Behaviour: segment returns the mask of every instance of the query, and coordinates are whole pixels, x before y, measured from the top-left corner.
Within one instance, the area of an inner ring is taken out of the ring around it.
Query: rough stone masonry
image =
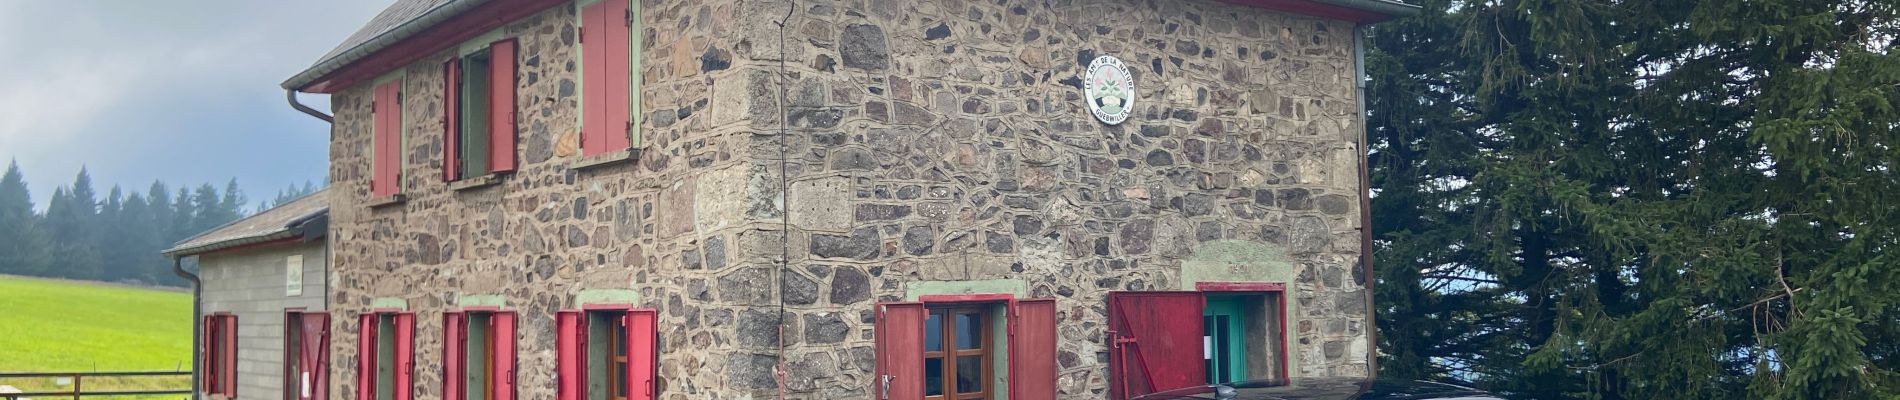
[[[1059,389],[1063,399],[1100,399],[1106,392],[1105,297],[1109,291],[1179,290],[1209,276],[1286,277],[1294,376],[1362,376],[1368,374],[1367,292],[1357,271],[1362,121],[1356,108],[1351,24],[1209,1],[637,0],[642,10],[642,148],[634,162],[577,169],[579,93],[575,8],[561,5],[504,27],[519,40],[519,170],[491,186],[455,191],[442,182],[442,61],[453,49],[403,68],[403,203],[370,208],[370,84],[364,83],[337,93],[332,146],[333,311],[345,317],[395,299],[417,314],[417,392],[440,393],[441,314],[466,298],[493,297],[521,315],[519,398],[554,398],[553,314],[587,291],[632,289],[640,306],[661,310],[661,396],[666,399],[763,398],[777,394],[776,365],[786,364],[789,399],[869,399],[873,367],[872,304],[901,299],[918,281],[1019,281],[1028,296],[1056,298],[1059,306]],[[1138,89],[1135,114],[1116,127],[1094,121],[1082,100],[1079,73],[1099,54],[1119,57],[1131,66]],[[332,330],[332,393],[354,393],[356,318],[337,317]]]

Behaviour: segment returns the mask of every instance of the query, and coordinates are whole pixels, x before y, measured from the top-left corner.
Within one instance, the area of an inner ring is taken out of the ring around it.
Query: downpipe
[[[287,100],[291,107],[296,110],[313,117],[322,120],[327,123],[333,123],[334,119],[331,115],[325,114],[320,111],[301,103],[296,96],[297,91],[294,89],[286,89],[286,94]]]
[[[192,366],[192,380],[191,387],[193,400],[199,400],[202,386],[201,382],[202,378],[200,364],[203,340],[202,335],[203,324],[199,322],[202,318],[202,286],[198,275],[185,271],[182,265],[182,257],[172,257],[174,263],[173,270],[174,274],[191,282],[193,290],[193,315],[192,324],[193,328],[191,360]]]

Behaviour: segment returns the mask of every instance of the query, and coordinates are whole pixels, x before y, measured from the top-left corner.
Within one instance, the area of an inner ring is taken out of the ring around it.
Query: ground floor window
[[[1055,305],[1052,299],[1015,299],[1007,295],[922,296],[919,302],[883,303],[877,305],[876,331],[877,365],[876,388],[882,398],[895,399],[954,400],[1007,398],[1020,400],[1053,399],[1055,394]]]
[[[299,400],[327,400],[327,373],[329,334],[327,312],[286,311],[285,328],[284,365],[285,369],[284,398]]]
[[[1144,394],[1191,386],[1253,380],[1284,380],[1288,378],[1285,317],[1284,285],[1262,283],[1209,285],[1198,291],[1146,292],[1113,292],[1109,293],[1110,399],[1125,399]]]
[[[515,395],[516,315],[511,312],[484,310],[445,313],[444,367],[445,371],[445,398],[453,400],[513,400]]]
[[[228,313],[218,313],[204,316],[202,329],[203,339],[201,364],[203,363],[202,390],[210,395],[227,399],[236,397],[238,320],[236,316]]]
[[[414,314],[400,311],[379,311],[359,315],[358,360],[358,395],[360,399],[389,400],[413,400]]]
[[[653,399],[659,391],[655,374],[657,370],[657,315],[653,310],[616,307],[598,307],[584,310],[568,310],[557,313],[558,398],[562,400],[596,400]]]

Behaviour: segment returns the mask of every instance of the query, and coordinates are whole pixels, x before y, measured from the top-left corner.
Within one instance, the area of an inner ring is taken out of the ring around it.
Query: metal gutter
[[[452,0],[426,11],[418,17],[409,20],[371,39],[326,59],[320,60],[314,65],[293,76],[280,85],[285,89],[295,91],[329,74],[426,29],[480,5],[491,0]]]
[[[1367,11],[1397,17],[1416,15],[1421,12],[1421,7],[1400,2],[1385,0],[1309,0],[1319,3]]]
[[[286,89],[287,100],[292,107],[298,111],[319,119],[327,123],[334,123],[333,117],[320,111],[301,103],[296,96],[297,90],[293,89]]]

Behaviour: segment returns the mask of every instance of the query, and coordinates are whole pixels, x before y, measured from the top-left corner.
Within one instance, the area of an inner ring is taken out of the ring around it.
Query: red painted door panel
[[[298,400],[322,400],[327,398],[328,345],[329,329],[327,313],[302,313],[300,319],[300,324],[299,363],[299,370],[305,375],[291,378],[299,384]]]
[[[459,130],[460,94],[459,90],[461,81],[460,58],[452,58],[444,63],[444,125],[443,146],[444,151],[443,172],[443,181],[448,182],[455,181],[458,177],[460,168],[459,161],[460,134]]]
[[[1110,398],[1118,400],[1159,391],[1204,384],[1206,371],[1203,362],[1203,298],[1199,292],[1109,292]]]
[[[457,312],[445,313],[444,320],[444,400],[458,400],[463,399],[466,363],[464,360],[466,348],[466,330],[465,315]]]
[[[557,400],[584,400],[585,376],[584,369],[585,353],[583,341],[586,331],[583,327],[584,315],[581,311],[558,311],[556,315],[557,341],[556,345],[557,369]]]
[[[582,83],[582,149],[584,157],[605,153],[607,125],[606,104],[608,93],[605,89],[608,72],[606,60],[608,56],[606,47],[608,41],[603,38],[607,35],[606,1],[586,5],[581,11]]]
[[[494,346],[492,350],[493,366],[491,381],[495,388],[493,400],[515,400],[516,368],[516,314],[509,312],[496,312],[491,318]]]
[[[362,400],[375,399],[376,353],[377,332],[376,328],[378,321],[376,314],[371,313],[359,315],[359,330],[358,339],[357,398]]]
[[[1018,299],[1012,308],[1009,349],[1010,353],[1011,400],[1054,400],[1056,396],[1057,311],[1055,299]]]
[[[490,172],[505,172],[514,170],[516,159],[515,155],[517,130],[516,111],[516,67],[517,42],[513,38],[492,43],[490,49],[490,101],[488,145],[489,168]]]
[[[396,333],[394,360],[396,369],[394,386],[395,400],[414,400],[413,389],[414,357],[414,313],[400,313],[393,316]]]
[[[920,302],[878,303],[875,325],[876,361],[877,375],[873,377],[874,393],[880,393],[879,400],[922,400],[924,392],[925,323],[929,313]]]
[[[657,355],[657,313],[650,309],[636,309],[626,312],[624,324],[627,328],[628,374],[627,381],[629,386],[628,395],[629,400],[652,400],[656,397]]]

